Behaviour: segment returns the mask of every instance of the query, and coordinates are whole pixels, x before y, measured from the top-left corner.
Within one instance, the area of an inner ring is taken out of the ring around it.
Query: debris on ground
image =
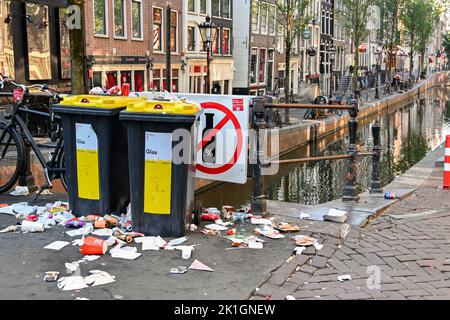
[[[345,223],[347,220],[347,216],[348,212],[347,211],[339,210],[332,208],[331,208],[328,213],[328,214],[324,216],[324,220],[326,220],[341,223]]]
[[[273,227],[266,225],[261,229],[262,228],[256,228],[255,230],[255,234],[259,235],[259,234],[272,239],[281,239],[286,237],[276,230],[274,229],[273,228]]]
[[[318,242],[317,239],[304,235],[298,235],[291,238],[295,241],[298,246],[311,246]]]
[[[80,250],[83,255],[103,255],[106,253],[107,249],[107,242],[104,240],[94,237],[89,236],[84,239],[83,244]]]
[[[30,194],[27,186],[16,186],[14,190],[10,193],[10,195],[17,196],[26,196]]]
[[[90,273],[92,274],[84,278],[85,281],[87,285],[97,286],[111,283],[115,282],[115,276],[113,276],[106,272],[98,270],[91,270]]]
[[[343,276],[338,276],[338,281],[342,282],[347,281],[351,281],[352,279],[350,275],[341,275]]]
[[[45,272],[44,279],[45,282],[55,282],[57,279],[59,275],[59,272],[57,271],[47,271],[49,272]]]
[[[5,228],[1,230],[0,229],[0,233],[16,232],[18,229],[19,228],[15,225],[11,225],[11,226]]]
[[[44,247],[44,249],[47,249],[59,251],[60,250],[71,243],[64,241],[55,241]]]
[[[171,274],[183,274],[187,272],[187,268],[183,266],[179,266],[175,268],[171,268],[170,271]]]
[[[138,258],[142,255],[142,253],[138,253],[136,248],[134,247],[122,247],[120,244],[110,250],[110,254],[113,258],[117,258],[129,260],[134,260]]]
[[[203,263],[196,259],[191,265],[191,266],[188,268],[192,270],[205,271],[214,272],[214,270]]]
[[[291,232],[298,232],[302,229],[297,225],[293,225],[290,223],[282,222],[275,225],[274,228],[282,232],[290,233]]]
[[[287,295],[285,298],[285,300],[296,300],[296,298],[290,295]]]
[[[228,230],[228,228],[217,224],[208,224],[210,225],[206,225],[205,228],[209,230],[216,231],[224,231]]]

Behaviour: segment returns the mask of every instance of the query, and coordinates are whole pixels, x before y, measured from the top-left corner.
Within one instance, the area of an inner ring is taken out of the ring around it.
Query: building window
[[[125,1],[123,0],[114,0],[114,33],[115,37],[125,37]]]
[[[265,49],[260,49],[259,64],[259,82],[264,84],[265,80],[266,60],[266,56],[267,50]]]
[[[8,24],[4,24],[4,34],[0,34],[0,39],[4,39],[4,42],[0,40],[0,50],[4,55],[4,61],[0,59],[0,72],[4,75],[6,75],[13,79],[15,78],[15,68],[13,40],[12,27],[12,23]],[[10,12],[10,1],[0,1],[0,6],[5,16],[7,16]],[[1,20],[0,23],[4,23]]]
[[[93,2],[94,16],[94,34],[97,35],[103,35],[103,36],[107,35],[107,4],[106,0],[94,0]]]
[[[220,16],[220,11],[221,13],[220,6],[220,0],[212,0],[211,3],[211,11],[213,16],[221,17]]]
[[[106,72],[106,89],[109,89],[114,86],[117,85],[117,72],[115,71],[108,71],[110,72]]]
[[[170,48],[171,52],[176,52],[178,51],[177,42],[177,31],[178,25],[177,27],[178,21],[178,12],[176,11],[172,11],[171,14],[171,21],[170,40]]]
[[[200,13],[202,14],[206,14],[206,0],[200,0]]]
[[[132,5],[131,10],[132,30],[132,37],[138,39],[142,39],[142,1],[140,0],[132,0],[131,5]]]
[[[59,8],[59,13],[60,43],[60,61],[61,79],[71,79],[71,64],[70,45],[69,30],[66,23],[64,18],[67,13],[67,8]]]
[[[229,93],[230,80],[225,80],[224,83],[224,90],[223,94],[226,95],[230,94]]]
[[[48,6],[28,3],[26,5],[26,14],[34,18],[32,19],[27,19],[26,26],[27,31],[28,57],[28,64],[29,80],[47,80],[51,79],[51,68],[49,22]]]
[[[259,30],[259,1],[253,1],[252,4],[252,32],[257,33]]]
[[[93,72],[92,85],[94,87],[103,87],[102,82],[102,72]]]
[[[162,51],[162,9],[157,8],[153,8],[153,49],[156,51]]]
[[[258,48],[253,48],[251,51],[251,55],[250,72],[251,84],[255,84],[256,83],[257,61]]]
[[[139,92],[145,91],[144,90],[144,71],[134,71],[134,91]]]
[[[271,35],[275,35],[276,17],[276,8],[274,5],[270,5],[269,8],[269,17],[268,26],[269,32]]]
[[[262,1],[260,8],[260,17],[261,33],[266,34],[267,34],[267,29],[268,7],[267,3],[263,2]]]
[[[220,54],[220,30],[218,27],[215,33],[212,45],[212,53],[215,54]]]
[[[187,34],[188,40],[188,51],[195,51],[195,27],[191,26],[188,26],[188,30]]]
[[[166,69],[159,69],[159,68],[153,70],[153,81],[152,86],[154,91],[158,91],[167,90],[167,82],[165,77],[166,71]],[[172,92],[179,92],[179,69],[172,69],[172,88],[171,86]]]
[[[229,0],[222,0],[222,6],[223,14],[223,18],[231,18],[231,1]]]
[[[189,0],[188,3],[188,11],[191,12],[195,12],[195,0]]]
[[[207,48],[206,43],[206,41],[204,41],[206,38],[206,30],[204,29],[200,29],[200,30],[202,41],[201,51],[204,52],[205,52]]]
[[[153,90],[158,92],[161,91],[161,73],[161,69],[154,69],[153,72],[153,82],[152,86]]]
[[[222,34],[222,54],[225,55],[230,55],[230,30],[228,29],[223,29]]]

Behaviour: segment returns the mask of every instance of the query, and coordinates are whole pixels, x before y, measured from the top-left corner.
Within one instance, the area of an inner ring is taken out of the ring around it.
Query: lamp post
[[[332,44],[328,50],[330,62],[330,88],[329,97],[331,100],[333,92],[334,88],[333,66],[336,56],[336,49]]]
[[[375,92],[375,99],[380,99],[380,91],[379,84],[380,86],[379,79],[379,73],[381,61],[382,49],[381,47],[377,47],[377,48],[374,52],[375,57],[376,61],[376,78],[375,87],[376,85]]]
[[[211,17],[207,15],[204,22],[197,25],[200,31],[204,30],[204,34],[200,32],[202,38],[204,49],[206,46],[207,58],[207,69],[206,92],[207,94],[211,94],[210,83],[210,63],[212,60],[211,56],[212,44],[215,37],[217,31],[216,26],[212,21],[211,23]]]

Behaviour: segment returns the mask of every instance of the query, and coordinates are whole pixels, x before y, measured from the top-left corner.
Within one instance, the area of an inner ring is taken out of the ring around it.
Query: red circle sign
[[[239,158],[242,151],[243,139],[242,130],[238,120],[232,111],[227,108],[221,104],[213,102],[200,103],[203,109],[215,109],[220,111],[226,115],[214,128],[215,134],[223,128],[225,124],[231,121],[236,130],[237,138],[237,144],[232,158],[228,162],[223,165],[219,167],[213,168],[206,167],[197,163],[196,169],[204,173],[213,175],[216,174],[221,174],[231,169],[235,164]],[[198,147],[197,145],[197,152],[202,149],[204,141],[202,141]]]

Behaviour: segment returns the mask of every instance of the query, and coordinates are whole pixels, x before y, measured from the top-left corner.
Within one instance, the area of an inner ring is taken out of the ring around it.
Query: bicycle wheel
[[[8,128],[5,133],[6,123],[0,121],[0,137],[3,136],[3,138],[0,142],[0,194],[4,193],[12,188],[18,179],[20,171],[24,164],[24,142],[17,130],[12,127]]]
[[[57,163],[58,163],[59,168],[64,168],[64,172],[63,170],[60,174],[60,179],[63,186],[66,191],[67,191],[67,184],[65,166],[65,155],[64,150],[61,150],[58,161]]]

